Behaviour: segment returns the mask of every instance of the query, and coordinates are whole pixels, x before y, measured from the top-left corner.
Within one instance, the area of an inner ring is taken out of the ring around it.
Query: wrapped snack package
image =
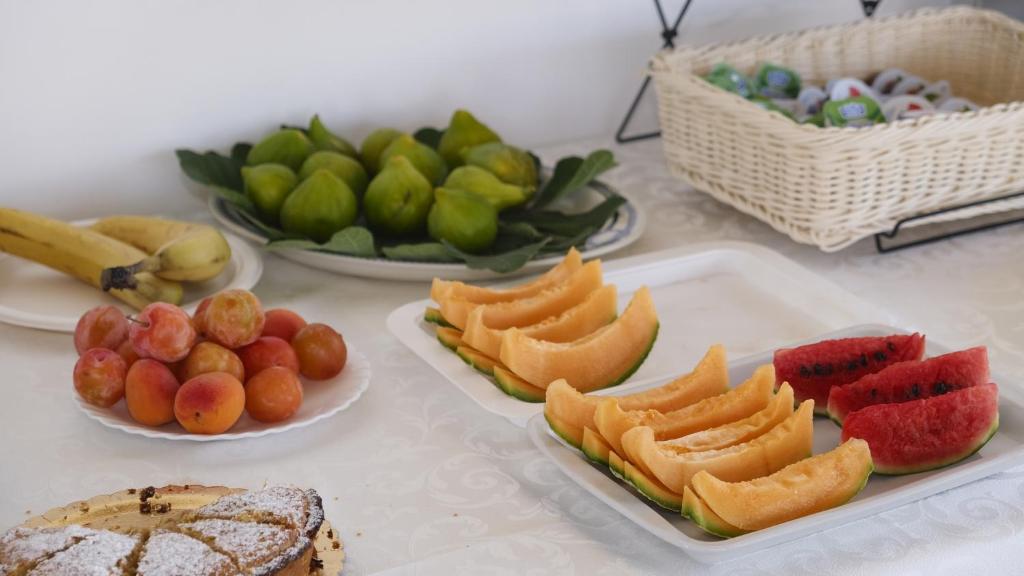
[[[938,108],[939,112],[953,113],[954,112],[964,112],[978,110],[979,106],[973,102],[965,98],[954,97],[946,99]]]
[[[908,94],[913,95],[922,92],[926,86],[926,82],[920,77],[912,75],[908,75],[898,82],[891,91],[891,96],[908,95]]]
[[[768,98],[757,95],[750,99],[751,102],[765,110],[779,113],[795,121],[796,119],[791,111],[781,106],[774,101]],[[780,101],[785,102],[785,100],[781,100]]]
[[[805,86],[798,95],[796,113],[801,116],[813,116],[820,113],[824,104],[828,99],[828,94],[823,90],[816,86]]]
[[[878,96],[886,96],[890,95],[895,87],[904,77],[909,75],[901,69],[897,68],[889,68],[876,75],[870,86]]]
[[[934,114],[936,111],[935,106],[924,97],[915,95],[904,95],[892,97],[882,105],[882,111],[885,117],[888,122],[894,122],[900,120],[917,118],[928,115]]]
[[[877,102],[868,96],[859,96],[842,100],[831,100],[824,105],[824,114],[826,126],[837,127],[865,127],[886,121]]]
[[[772,99],[796,99],[801,91],[801,80],[798,74],[787,68],[763,62],[759,68],[754,78],[757,94]]]
[[[730,65],[723,63],[718,63],[712,70],[706,78],[707,81],[725,90],[739,95],[745,98],[749,98],[753,96],[754,92],[752,84],[750,80]]]
[[[951,96],[951,88],[948,81],[942,80],[928,85],[920,92],[920,96],[926,99],[934,105],[938,106]]]
[[[832,85],[829,95],[830,100],[837,101],[864,96],[873,100],[877,103],[879,99],[878,95],[864,81],[854,78],[843,78],[835,81]]]

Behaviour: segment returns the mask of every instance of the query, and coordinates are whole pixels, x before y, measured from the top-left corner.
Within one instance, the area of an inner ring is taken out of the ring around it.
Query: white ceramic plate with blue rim
[[[564,257],[560,254],[551,254],[532,260],[516,271],[504,274],[485,269],[472,269],[461,263],[432,263],[399,261],[382,258],[365,258],[305,249],[289,249],[274,250],[277,255],[312,267],[337,273],[368,278],[404,281],[429,281],[436,277],[452,280],[470,280],[477,281],[512,277],[541,271],[556,265]],[[580,249],[585,259],[596,258],[625,247],[639,239],[645,227],[646,221],[643,212],[628,199],[600,230],[591,235]],[[245,219],[232,204],[210,193],[208,197],[209,210],[220,224],[237,235],[261,244],[267,243],[267,237]],[[619,193],[606,184],[596,180],[570,196],[559,201],[552,208],[568,213],[583,212],[598,204],[610,195]]]

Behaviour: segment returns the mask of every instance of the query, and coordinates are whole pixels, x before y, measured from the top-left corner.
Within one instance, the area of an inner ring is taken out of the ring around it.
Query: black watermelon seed
[[[859,365],[857,361],[858,360],[851,360],[847,365],[847,371],[852,371],[850,372],[857,370],[857,369]]]
[[[877,394],[877,389],[873,388],[870,391],[870,395],[872,399],[876,398]]]
[[[825,368],[826,367],[821,364],[816,363],[813,367],[814,374],[820,376],[825,375]]]
[[[861,365],[866,367],[868,364],[868,360],[866,354],[862,354],[860,358],[860,361]]]
[[[809,377],[812,373],[810,369],[806,366],[805,365],[801,365],[799,369],[799,372],[801,376],[805,377]]]
[[[892,352],[896,352],[896,348],[895,344],[890,341],[887,341],[886,345],[888,349]]]
[[[883,352],[879,351],[874,353],[874,357],[876,361],[881,362],[885,361],[887,359],[887,355]]]
[[[916,398],[920,397],[920,392],[919,385],[915,383],[911,388],[911,392],[912,396]]]
[[[952,387],[944,382],[940,381],[933,384],[933,391],[934,395],[941,395],[950,391]]]

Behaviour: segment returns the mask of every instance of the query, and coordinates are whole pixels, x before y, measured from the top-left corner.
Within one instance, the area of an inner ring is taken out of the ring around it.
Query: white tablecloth
[[[267,305],[292,308],[308,318],[330,323],[371,360],[375,373],[367,394],[347,412],[306,429],[255,440],[201,444],[150,440],[106,428],[80,414],[72,399],[71,370],[76,357],[69,336],[0,325],[0,530],[66,502],[131,486],[198,483],[238,486],[291,483],[314,487],[323,495],[329,519],[339,528],[347,551],[346,574],[742,574],[1024,574],[1024,466],[874,517],[740,559],[708,568],[639,529],[570,482],[530,444],[525,431],[485,412],[403,347],[384,328],[385,315],[400,304],[427,296],[424,284],[383,283],[322,273],[268,254],[265,275],[255,291]],[[641,205],[650,217],[647,233],[637,244],[611,258],[703,240],[744,240],[767,245],[897,315],[903,325],[952,346],[988,345],[993,366],[1012,379],[1001,386],[1021,386],[1024,375],[1024,231],[1020,225],[881,256],[867,240],[835,255],[794,243],[759,222],[690,189],[668,175],[657,140],[615,148],[621,165],[605,178]],[[544,149],[546,159],[608,145],[606,141],[591,141]]]

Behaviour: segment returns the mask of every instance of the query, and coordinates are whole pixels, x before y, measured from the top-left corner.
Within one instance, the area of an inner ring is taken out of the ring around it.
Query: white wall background
[[[653,5],[646,0],[175,0],[0,0],[0,204],[66,217],[133,212],[173,213],[196,208],[198,202],[183,192],[173,151],[176,147],[225,148],[237,140],[252,140],[281,123],[302,123],[318,111],[330,127],[358,142],[373,126],[388,125],[410,130],[426,124],[442,125],[454,107],[468,107],[512,142],[530,145],[614,132],[637,87],[647,58],[661,45]],[[857,19],[861,14],[858,0],[695,0],[681,31],[680,42],[700,43]],[[950,4],[950,0],[883,0],[880,15],[922,6]],[[665,0],[668,11],[675,15],[680,0]],[[655,121],[648,106],[646,123]]]

